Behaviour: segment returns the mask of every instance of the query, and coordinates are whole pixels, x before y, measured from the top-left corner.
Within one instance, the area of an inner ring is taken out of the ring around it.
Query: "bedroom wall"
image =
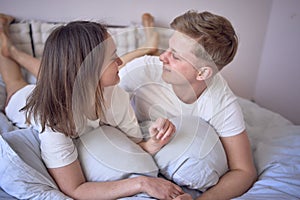
[[[79,0],[25,0],[0,0],[0,12],[8,13],[22,19],[37,19],[49,21],[69,21],[75,19],[103,19],[106,23],[121,25],[128,25],[131,23],[140,23],[142,13],[149,12],[154,15],[158,26],[167,27],[172,19],[190,9],[195,9],[200,11],[207,10],[227,17],[233,24],[240,39],[240,43],[239,50],[235,59],[223,72],[234,92],[241,96],[249,99],[253,98],[255,86],[263,43],[270,11],[272,0],[226,0],[226,3],[215,0],[165,0],[161,1],[157,0],[100,0],[91,0],[87,1]]]
[[[267,108],[278,112],[300,126],[300,108],[299,104],[300,100],[300,55],[299,51],[300,43],[300,0],[290,0],[284,1],[278,0],[274,0],[273,3],[270,14],[270,18],[266,35],[256,86],[254,98],[257,103]]]
[[[272,36],[272,32],[268,31],[268,24],[273,18],[280,17],[280,6],[278,6],[278,11],[274,12],[274,4],[278,4],[278,2],[288,7],[294,7],[288,2],[297,0],[288,0],[284,1],[276,0],[226,0],[226,2],[214,0],[166,0],[162,1],[154,0],[132,0],[128,1],[124,0],[91,0],[87,1],[79,0],[42,0],[0,0],[0,11],[24,19],[33,19],[49,21],[68,21],[76,19],[101,19],[107,23],[119,25],[128,25],[136,23],[140,23],[140,17],[143,12],[150,12],[156,17],[156,26],[168,27],[169,22],[175,17],[190,9],[194,9],[200,11],[207,10],[225,16],[230,20],[235,28],[240,40],[239,50],[235,59],[222,73],[228,81],[234,92],[240,96],[250,99],[256,100],[263,105],[268,105],[269,99],[265,97],[268,93],[256,83],[266,85],[261,79],[267,74],[263,71],[268,68],[269,64],[262,56],[268,56],[262,51],[273,51],[272,47],[264,48],[266,32]],[[284,107],[278,111],[286,110],[288,106],[295,107],[296,103]],[[275,80],[267,76],[271,82]],[[288,115],[284,115],[287,117],[292,118]],[[268,87],[265,88],[269,91]]]

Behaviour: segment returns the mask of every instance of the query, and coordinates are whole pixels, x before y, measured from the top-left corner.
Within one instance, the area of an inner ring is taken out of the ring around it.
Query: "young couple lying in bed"
[[[256,172],[252,159],[250,146],[241,111],[236,98],[218,72],[233,59],[237,50],[238,40],[232,25],[226,18],[207,12],[188,12],[174,19],[171,26],[174,31],[169,40],[169,48],[159,56],[142,56],[156,51],[158,35],[152,28],[154,19],[148,14],[143,16],[147,41],[143,47],[120,58],[116,54],[116,47],[112,38],[103,25],[93,22],[78,21],[56,28],[47,39],[41,61],[34,58],[18,50],[9,40],[8,27],[13,18],[3,14],[0,19],[1,39],[0,71],[7,89],[7,105],[5,111],[9,119],[22,128],[30,126],[39,132],[41,153],[44,162],[62,192],[75,199],[114,199],[137,195],[153,197],[157,199],[229,199],[243,194],[256,179]],[[37,76],[37,84],[29,85],[22,77],[20,66],[24,67]],[[183,188],[199,191],[197,197],[187,194]]]

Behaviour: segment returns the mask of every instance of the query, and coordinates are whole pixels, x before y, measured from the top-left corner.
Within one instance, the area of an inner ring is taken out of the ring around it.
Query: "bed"
[[[243,195],[234,199],[240,200],[253,199],[300,199],[300,126],[292,124],[289,120],[276,113],[264,108],[249,100],[239,97],[238,99],[244,115],[246,126],[250,139],[256,167],[259,175],[258,179],[250,189]],[[1,79],[0,86],[0,177],[0,199],[71,199],[59,191],[55,183],[48,173],[41,160],[39,149],[39,140],[36,133],[30,129],[19,129],[12,124],[6,117],[3,111],[6,97],[5,90],[5,86]],[[10,30],[13,42],[20,48],[29,53],[37,57],[41,56],[44,42],[51,31],[59,23],[53,23],[37,21],[21,21],[11,25]],[[143,38],[138,26],[131,26],[129,27],[110,27],[110,32],[114,35],[118,49],[118,54],[122,54],[136,48],[142,42]],[[36,80],[24,70],[24,75],[30,83]],[[123,199],[149,199],[146,197],[129,197]],[[162,39],[167,34],[162,33]]]

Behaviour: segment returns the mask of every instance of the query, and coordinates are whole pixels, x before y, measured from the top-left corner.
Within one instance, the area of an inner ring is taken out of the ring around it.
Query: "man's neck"
[[[191,104],[195,102],[201,95],[205,90],[207,87],[206,83],[203,80],[203,83],[200,83],[196,85],[172,85],[173,90],[178,98],[183,102],[187,104]]]

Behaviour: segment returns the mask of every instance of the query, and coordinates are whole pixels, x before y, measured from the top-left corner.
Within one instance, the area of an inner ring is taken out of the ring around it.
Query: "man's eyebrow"
[[[183,59],[186,60],[181,54],[174,49],[172,48],[170,48],[171,52],[175,54],[176,54],[176,55],[179,59]]]

